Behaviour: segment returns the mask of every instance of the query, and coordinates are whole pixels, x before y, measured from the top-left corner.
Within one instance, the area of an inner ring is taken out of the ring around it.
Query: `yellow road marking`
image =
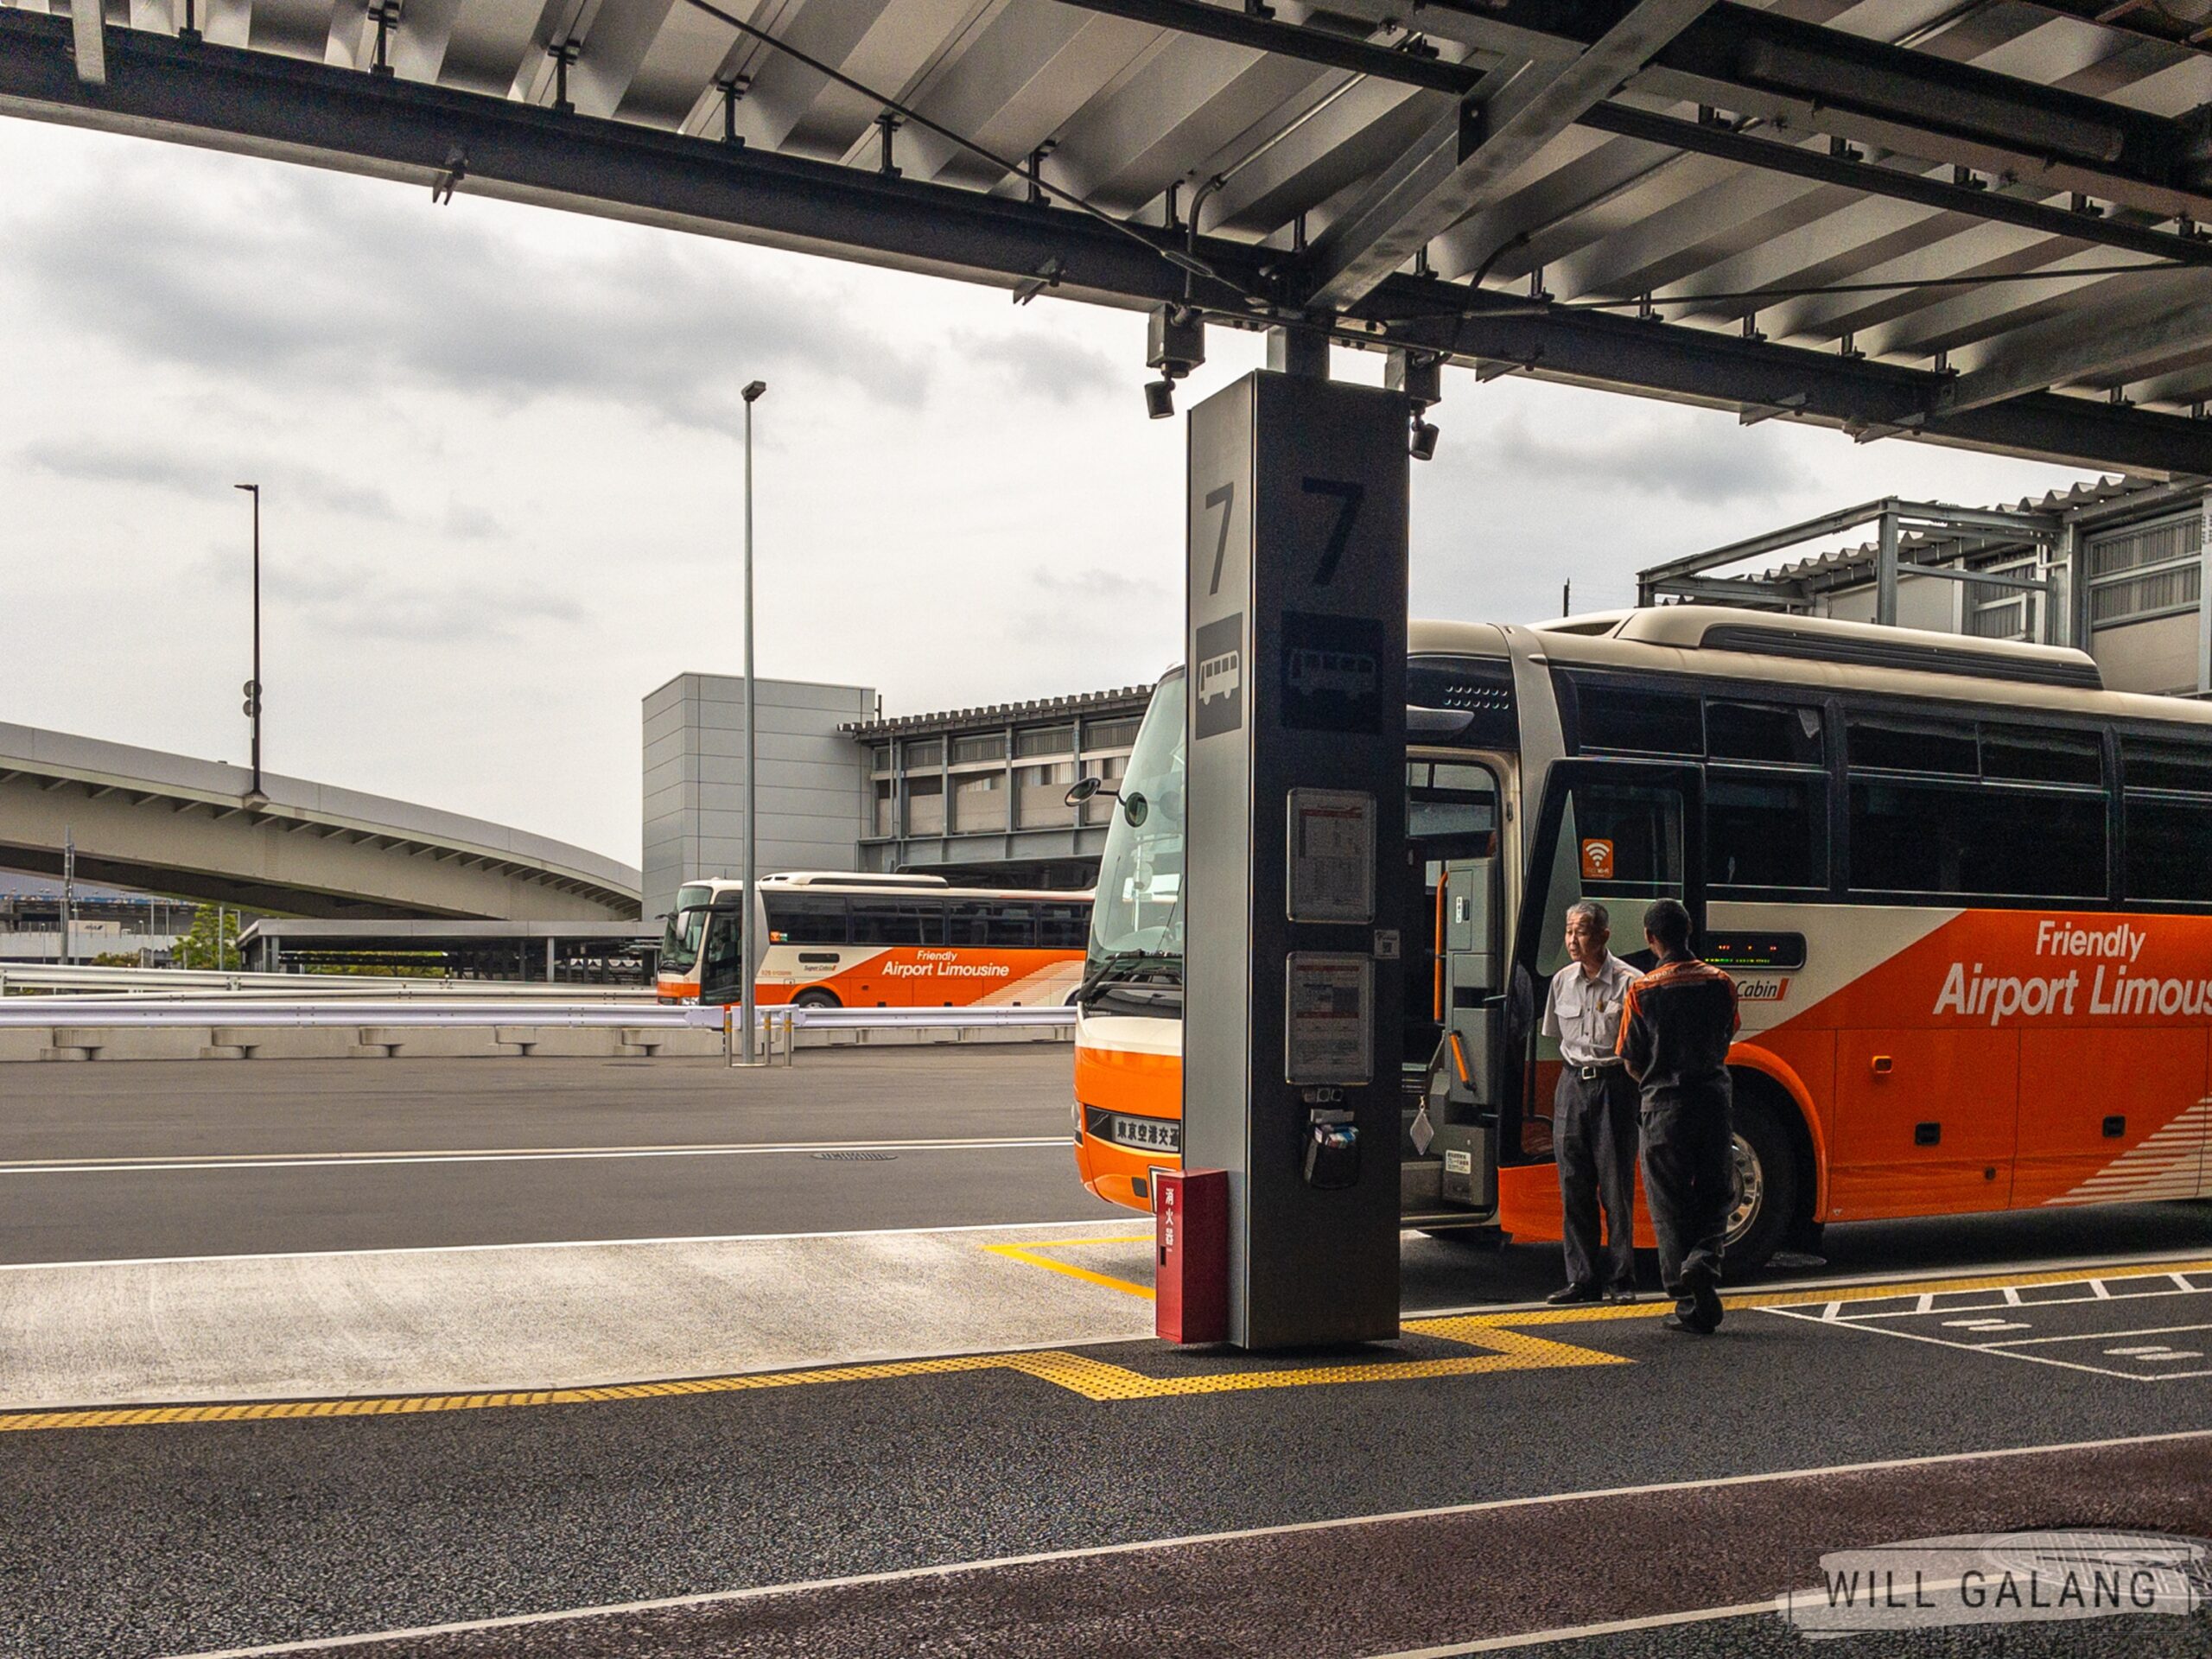
[[[389,1415],[620,1402],[988,1371],[1023,1374],[1098,1402],[1306,1387],[1414,1380],[1519,1370],[1630,1364],[1628,1357],[1523,1333],[1525,1326],[1656,1318],[1672,1310],[1662,1300],[1635,1304],[1533,1309],[1408,1320],[1403,1331],[1483,1351],[1429,1359],[1384,1360],[1156,1376],[1084,1355],[1051,1350],[944,1357],[582,1388],[298,1401],[83,1408],[0,1414],[0,1433]],[[2159,1263],[2154,1271],[2105,1273],[2079,1267],[2054,1271],[1738,1295],[1723,1299],[1733,1309],[1877,1300],[1938,1292],[2084,1282],[2212,1271],[2212,1260]],[[1142,1289],[1038,1256],[1033,1263],[1137,1291]],[[1054,1243],[1051,1245],[1141,1243],[1149,1236]],[[1000,1254],[1038,1247],[995,1246]]]
[[[1040,1252],[1090,1246],[1136,1243],[1153,1244],[1153,1234],[1096,1238],[1018,1243],[982,1246],[991,1253],[1149,1300],[1156,1300],[1154,1288],[1131,1281],[1105,1274],[1073,1264],[1056,1260]]]

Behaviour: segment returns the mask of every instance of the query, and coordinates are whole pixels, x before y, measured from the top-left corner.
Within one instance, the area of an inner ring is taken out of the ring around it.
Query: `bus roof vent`
[[[2094,659],[2079,650],[1824,618],[1758,613],[1731,607],[1683,605],[1653,607],[1633,613],[1617,637],[1642,643],[1832,663],[1841,665],[1938,674],[2101,690],[2102,677]]]

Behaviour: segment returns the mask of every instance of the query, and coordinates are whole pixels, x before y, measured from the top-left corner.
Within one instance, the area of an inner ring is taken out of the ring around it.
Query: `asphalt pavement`
[[[1065,1050],[807,1055],[791,1072],[739,1074],[682,1062],[404,1062],[10,1067],[0,1132],[1,1326],[19,1358],[43,1306],[86,1344],[131,1408],[0,1411],[0,1652],[123,1659],[423,1631],[336,1650],[397,1658],[677,1656],[1440,1655],[1507,1639],[1562,1655],[1780,1654],[1804,1641],[1763,1606],[1819,1581],[1823,1552],[1936,1535],[2070,1526],[2212,1535],[2212,1210],[2190,1204],[1831,1230],[1821,1260],[1786,1260],[1746,1287],[1710,1340],[1665,1332],[1659,1305],[1548,1310],[1556,1249],[1406,1237],[1404,1336],[1363,1350],[1256,1357],[1146,1341],[1147,1222],[1097,1206],[1075,1185],[1066,1145]],[[2202,1614],[2031,1629],[1870,1638],[1882,1653],[2202,1653]],[[190,1394],[129,1393],[136,1344],[188,1353],[213,1381]],[[535,1348],[541,1376],[511,1389],[467,1382],[468,1351],[493,1338]],[[236,1384],[248,1344],[221,1334],[257,1318],[257,1355],[299,1362],[295,1382]],[[360,1394],[389,1386],[437,1363],[461,1367],[454,1392]],[[1033,1342],[1003,1322],[1033,1303]]]
[[[797,1065],[738,1072],[714,1060],[393,1060],[5,1065],[0,1074],[0,1263],[522,1243],[1096,1219],[1115,1214],[1074,1181],[1070,1148],[1070,1052],[1061,1044],[806,1052]]]

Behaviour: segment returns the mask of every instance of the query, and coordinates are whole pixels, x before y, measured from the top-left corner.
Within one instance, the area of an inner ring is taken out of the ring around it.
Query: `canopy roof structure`
[[[2163,476],[2212,470],[2212,0],[23,0],[0,13],[0,111],[180,140],[482,194],[1109,303],[1189,308],[1210,320],[1404,350],[1414,372],[1442,359],[1840,428],[1864,439],[1900,435]]]

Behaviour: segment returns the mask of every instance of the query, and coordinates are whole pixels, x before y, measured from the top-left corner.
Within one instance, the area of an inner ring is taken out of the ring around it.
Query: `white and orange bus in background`
[[[1610,908],[1615,950],[1637,962],[1643,906],[1665,894],[1691,907],[1703,954],[1737,977],[1744,1024],[1732,1053],[1738,1185],[1729,1260],[1745,1271],[1827,1223],[2212,1195],[2212,707],[2177,698],[2110,692],[2079,651],[1688,604],[1523,626],[1414,623],[1408,667],[1408,860],[1391,921],[1408,940],[1402,1194],[1409,1227],[1496,1226],[1515,1239],[1557,1239],[1560,1223],[1548,1116],[1560,1056],[1537,1028],[1548,977],[1564,963],[1564,912],[1584,898]],[[1141,1210],[1179,1151],[1184,673],[1160,681],[1130,760],[1101,868],[1076,1047],[1077,1164],[1094,1192]]]
[[[1091,905],[1089,893],[956,888],[939,876],[800,872],[763,877],[752,918],[766,942],[757,968],[754,1000],[760,1006],[882,1007],[1065,1005],[1080,983]],[[666,924],[656,982],[659,1001],[720,1004],[741,1001],[741,941],[747,910],[741,882],[719,880],[684,884]]]

